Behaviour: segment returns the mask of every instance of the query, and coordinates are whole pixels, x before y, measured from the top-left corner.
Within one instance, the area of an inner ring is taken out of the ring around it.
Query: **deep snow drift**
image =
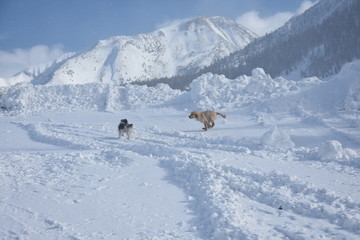
[[[0,167],[0,239],[9,239],[359,239],[360,232],[360,60],[346,65],[340,73],[327,81],[311,78],[295,81],[279,78],[273,79],[261,69],[254,69],[251,76],[242,76],[234,80],[211,74],[202,75],[191,83],[190,91],[182,92],[161,84],[151,88],[131,85],[123,86],[96,83],[81,85],[41,86],[24,83],[0,89],[1,124]],[[190,111],[210,109],[227,114],[226,120],[218,119],[214,128],[203,133],[201,123],[188,119]],[[121,118],[127,118],[135,127],[133,140],[118,139],[116,129]]]

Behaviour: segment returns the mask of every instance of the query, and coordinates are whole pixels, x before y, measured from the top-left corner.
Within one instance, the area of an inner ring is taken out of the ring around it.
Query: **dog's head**
[[[118,129],[119,131],[124,129],[126,125],[125,124],[121,122],[118,126]]]
[[[121,123],[126,124],[124,125],[128,124],[128,120],[126,119],[121,119]]]
[[[192,112],[191,113],[189,116],[190,119],[196,118],[197,120],[198,116],[198,113],[194,111]]]

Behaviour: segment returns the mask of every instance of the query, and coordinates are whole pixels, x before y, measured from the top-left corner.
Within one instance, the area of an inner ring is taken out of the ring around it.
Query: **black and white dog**
[[[119,139],[120,138],[125,134],[127,135],[127,139],[130,140],[133,128],[133,124],[129,124],[127,119],[122,119],[119,125],[118,126]]]

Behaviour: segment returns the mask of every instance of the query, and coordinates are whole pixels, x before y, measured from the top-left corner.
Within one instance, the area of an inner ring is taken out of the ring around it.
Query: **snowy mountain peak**
[[[215,37],[221,40],[231,44],[236,48],[243,47],[249,43],[249,39],[252,40],[256,35],[237,23],[227,18],[223,17],[207,17],[202,16],[190,19],[182,21],[175,25],[159,30],[165,32],[170,30],[173,31],[177,31],[181,34],[185,36],[197,38],[200,42],[197,44],[206,44],[210,45],[214,43],[212,37]]]
[[[161,78],[187,74],[196,72],[214,62],[214,61],[227,56],[233,52],[242,48],[256,38],[256,35],[230,19],[222,17],[197,17],[178,21],[171,25],[150,33],[142,34],[135,36],[117,36],[104,40],[99,41],[92,49],[67,60],[52,73],[34,80],[33,83],[40,84],[77,84],[93,82],[114,82],[118,84],[123,84],[135,81],[144,81]]]

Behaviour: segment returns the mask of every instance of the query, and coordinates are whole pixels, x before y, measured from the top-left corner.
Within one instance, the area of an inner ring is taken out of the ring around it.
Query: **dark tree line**
[[[234,53],[230,56],[221,60],[204,70],[206,71],[224,75],[230,78],[234,78],[244,74],[250,74],[253,68],[260,67],[272,76],[277,76],[288,73],[296,69],[303,60],[307,59],[307,66],[302,71],[302,76],[307,77],[312,76],[325,77],[338,72],[344,64],[353,60],[360,58],[360,1],[353,1],[352,4],[347,5],[343,8],[336,11],[329,17],[324,20],[321,24],[309,27],[300,32],[293,32],[282,39],[279,31],[265,36],[251,43],[241,51]]]

